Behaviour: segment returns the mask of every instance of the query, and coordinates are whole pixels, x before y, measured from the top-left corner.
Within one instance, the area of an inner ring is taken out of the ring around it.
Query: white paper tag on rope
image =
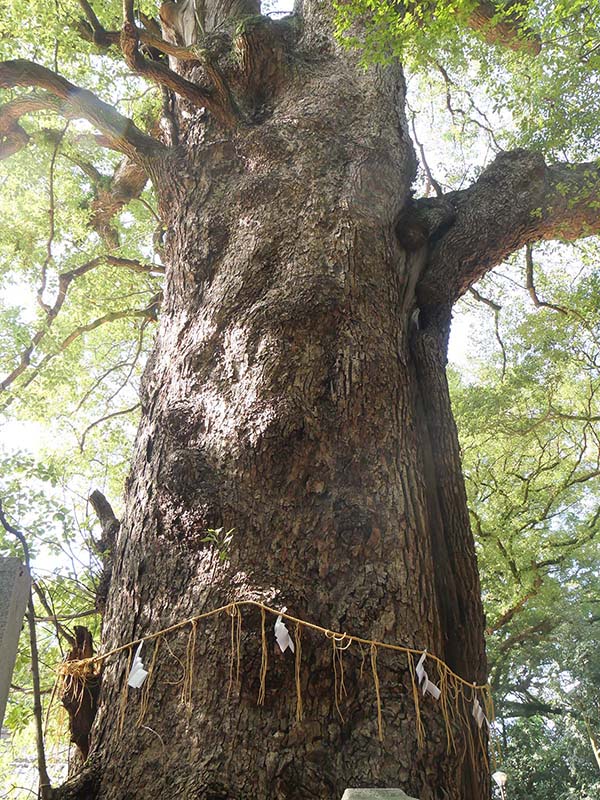
[[[293,654],[295,651],[295,646],[281,615],[278,616],[274,626],[274,632],[276,640],[282,652],[285,652],[288,647]],[[282,609],[282,614],[286,612],[288,608],[284,607]]]
[[[423,694],[429,692],[433,696],[435,700],[439,700],[441,693],[440,689],[434,684],[426,676],[426,678],[423,684]]]
[[[427,652],[426,649],[423,653],[416,666],[415,671],[417,675],[419,684],[422,689],[423,695],[430,693],[435,700],[439,700],[441,693],[440,689],[433,683],[429,680],[428,675],[424,667]]]
[[[148,671],[145,670],[140,654],[143,646],[143,642],[141,642],[138,647],[135,655],[133,659],[128,679],[128,686],[135,688],[139,688],[142,686],[148,675]]]
[[[481,728],[484,721],[488,722],[486,718],[482,708],[478,700],[475,697],[473,704],[472,711],[472,715],[475,719],[479,728]]]

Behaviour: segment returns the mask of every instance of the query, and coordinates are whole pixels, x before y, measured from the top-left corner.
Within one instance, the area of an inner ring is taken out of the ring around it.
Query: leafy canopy
[[[411,72],[429,76],[442,69],[451,74],[458,85],[473,92],[478,98],[477,106],[499,115],[498,135],[505,148],[521,146],[541,150],[554,158],[585,159],[597,156],[600,131],[597,122],[600,109],[598,82],[600,67],[600,3],[583,0],[523,0],[492,5],[474,0],[438,0],[434,2],[394,2],[390,0],[350,0],[336,3],[338,36],[348,45],[362,50],[364,64],[400,58]],[[489,32],[508,25],[513,33],[509,38]],[[483,39],[497,39],[497,45],[489,46]],[[482,7],[490,14],[479,13]]]

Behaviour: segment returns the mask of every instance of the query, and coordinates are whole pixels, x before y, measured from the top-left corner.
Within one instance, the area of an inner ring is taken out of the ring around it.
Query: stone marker
[[[395,788],[388,789],[384,788],[372,788],[354,789],[348,788],[344,794],[341,800],[418,800],[418,798],[409,797],[403,790]]]
[[[18,558],[0,558],[0,729],[2,725],[17,651],[18,642],[29,595],[30,587],[30,577],[28,571],[21,563]]]
[[[403,790],[395,788],[388,789],[380,788],[364,788],[362,789],[347,789],[343,795],[342,800],[418,800],[418,798],[409,797]]]

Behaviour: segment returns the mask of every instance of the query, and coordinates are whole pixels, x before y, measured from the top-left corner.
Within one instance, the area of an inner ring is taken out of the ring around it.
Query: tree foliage
[[[598,768],[590,740],[599,727],[597,637],[600,620],[597,588],[600,442],[598,438],[597,301],[598,282],[588,246],[571,248],[570,270],[577,273],[577,283],[564,277],[565,263],[552,247],[535,254],[536,274],[544,264],[546,277],[535,288],[537,308],[527,287],[528,269],[522,257],[486,280],[469,302],[470,314],[491,316],[477,370],[453,375],[453,396],[463,449],[463,457],[487,613],[489,657],[513,797],[547,797],[549,792],[558,797],[592,797],[598,785]]]

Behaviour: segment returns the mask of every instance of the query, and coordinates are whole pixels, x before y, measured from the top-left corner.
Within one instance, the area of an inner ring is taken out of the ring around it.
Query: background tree
[[[597,361],[597,277],[588,246],[571,249],[569,273],[579,273],[576,286],[552,250],[524,255],[477,289],[472,302],[495,316],[495,350],[469,380],[455,382],[453,398],[459,424],[473,524],[478,546],[488,624],[488,653],[511,781],[511,795],[541,797],[551,789],[556,797],[593,797],[599,780],[596,739],[598,727],[598,672],[593,641],[598,637],[597,543],[598,517]],[[534,287],[533,267],[539,277],[541,263],[545,265],[543,286]]]
[[[151,290],[162,265],[147,252],[126,252],[136,242],[111,219],[126,201],[141,196],[144,170],[154,181],[168,265],[160,334],[146,373],[142,395],[142,419],[125,520],[116,544],[105,628],[106,647],[192,614],[201,604],[251,596],[282,605],[336,628],[431,648],[467,677],[484,680],[483,623],[458,450],[444,373],[451,306],[473,282],[520,246],[539,239],[579,237],[597,230],[597,169],[594,163],[546,165],[542,156],[521,150],[499,155],[470,186],[416,202],[408,196],[415,166],[402,108],[405,86],[397,63],[361,71],[357,55],[333,43],[328,5],[306,4],[294,19],[273,23],[238,5],[201,8],[194,41],[186,25],[164,28],[178,44],[162,41],[149,16],[126,3],[123,35],[108,15],[102,25],[86,2],[84,24],[73,25],[108,56],[118,42],[129,66],[164,88],[166,126],[152,136],[55,73],[59,67],[75,80],[87,58],[67,40],[69,63],[59,64],[60,47],[46,62],[53,70],[20,60],[0,65],[0,81],[7,87],[36,86],[34,95],[18,92],[3,110],[5,152],[16,153],[30,136],[19,120],[34,111],[88,119],[99,133],[92,142],[116,149],[127,158],[113,172],[80,157],[79,146],[90,147],[90,134],[74,125],[35,137],[50,141],[49,232],[25,267],[38,266],[40,322],[2,385],[18,402],[34,372],[38,388],[54,355],[110,323],[138,324],[138,344],[120,353],[122,374],[135,367],[147,325],[155,319],[159,295]],[[421,751],[406,733],[416,724],[410,699],[408,667],[382,662],[379,669],[386,739],[374,740],[373,685],[348,675],[344,720],[337,719],[329,653],[310,640],[304,643],[305,721],[295,723],[292,703],[280,701],[293,673],[283,659],[270,668],[267,707],[255,707],[259,619],[251,620],[243,645],[247,670],[235,702],[235,737],[220,678],[228,672],[227,632],[215,631],[198,645],[207,670],[199,673],[195,691],[203,700],[201,715],[164,714],[179,697],[173,660],[162,656],[148,724],[157,736],[128,727],[123,741],[116,734],[125,663],[108,667],[94,753],[72,791],[104,796],[164,788],[191,796],[243,796],[248,790],[279,797],[335,797],[349,782],[399,784],[418,796],[486,796],[488,784],[479,764],[447,749],[439,714],[425,705],[427,740]],[[593,16],[564,9],[514,6],[504,12],[486,3],[442,3],[403,10],[385,4],[369,10],[363,31],[369,58],[401,51],[418,66],[443,58],[441,74],[450,86],[450,69],[474,70],[468,26],[516,51],[479,62],[482,74],[494,80],[493,63],[502,75],[503,109],[520,108],[524,72],[538,87],[564,54],[584,42],[582,59],[594,68]],[[71,239],[57,209],[55,177],[63,147],[78,147],[65,171],[89,197],[82,215],[90,226]],[[100,311],[90,319],[88,301],[77,324],[61,335],[58,314],[78,286]],[[205,530],[223,525],[236,528],[227,562],[215,569]],[[132,272],[147,275],[147,302],[134,306],[125,282]],[[22,43],[28,57],[53,38],[52,26],[33,25],[35,44]],[[358,5],[337,19],[342,32],[360,31]],[[107,380],[95,359],[90,393],[101,392]],[[586,128],[561,131],[567,153]],[[168,774],[162,767],[164,741],[175,744]],[[139,46],[170,53],[173,69]],[[140,758],[128,759],[129,748],[139,746]],[[594,103],[576,92],[572,102]]]

